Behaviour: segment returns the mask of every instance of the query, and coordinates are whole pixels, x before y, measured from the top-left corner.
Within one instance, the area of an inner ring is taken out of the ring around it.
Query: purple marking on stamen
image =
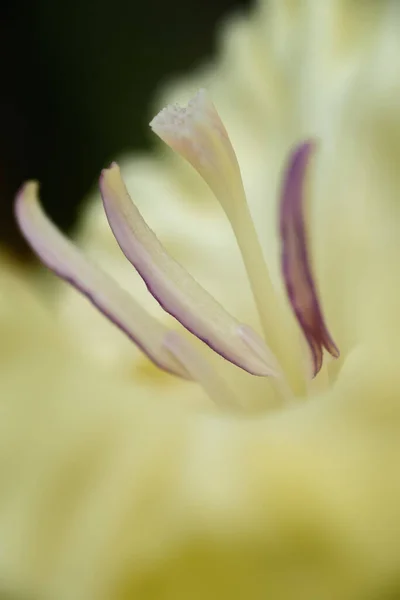
[[[229,345],[217,329],[214,335],[209,330],[213,324],[211,319],[208,324],[202,313],[202,302],[215,313],[220,321],[224,323],[228,337],[235,338],[234,328],[241,325],[226,313],[220,304],[204,290],[197,283],[178,263],[169,257],[155,235],[143,220],[138,210],[133,203],[118,170],[112,171],[117,166],[112,164],[110,170],[103,170],[100,179],[100,188],[106,215],[115,237],[122,251],[141,277],[149,291],[163,309],[170,314],[189,331],[225,359],[242,369],[256,376],[269,376],[268,364],[264,365],[261,358],[253,355],[245,346],[237,351],[233,345]],[[175,272],[170,290],[163,279],[171,264]],[[198,306],[193,307],[193,295],[200,294]],[[181,274],[187,288],[182,292],[182,280],[178,280]],[[186,297],[189,301],[187,307],[183,298],[188,290]],[[240,345],[240,336],[234,341]],[[239,350],[245,350],[242,357]],[[177,268],[179,275],[175,276]]]
[[[152,334],[159,337],[160,348],[163,336],[169,331],[164,326],[158,323],[141,308],[137,309],[135,302],[126,291],[121,288],[116,281],[87,259],[80,250],[73,245],[44,214],[37,199],[32,203],[33,198],[24,196],[25,191],[30,184],[25,184],[18,193],[15,204],[15,214],[18,225],[26,240],[45,266],[62,279],[71,285],[84,296],[107,318],[133,341],[148,358],[160,368],[170,373],[188,379],[192,379],[190,375],[178,360],[176,370],[174,364],[169,365],[170,359],[164,361],[162,356],[158,357],[135,333],[135,326],[131,327],[128,322],[135,310],[141,311],[137,316],[152,330]],[[128,317],[126,326],[123,319],[124,315]],[[159,331],[154,331],[155,326]],[[113,312],[113,301],[115,305]]]
[[[193,335],[221,357],[249,374],[259,377],[263,376],[259,372],[255,371],[248,367],[243,365],[243,364],[230,355],[225,354],[213,341],[203,336],[190,325],[188,320],[181,316],[178,311],[174,311],[163,302],[159,294],[156,293],[142,272],[135,266],[135,268],[145,284],[147,289],[163,310],[177,320],[187,331]]]
[[[315,148],[315,142],[307,141],[298,145],[293,151],[290,156],[283,180],[280,208],[280,231],[282,248],[281,257],[281,268],[289,300],[311,351],[313,362],[313,376],[315,377],[321,368],[323,360],[323,347],[334,357],[338,358],[340,353],[326,326],[320,305],[316,288],[312,273],[307,244],[307,235],[304,216],[304,182],[311,155]]]
[[[188,380],[192,380],[192,378],[186,370],[179,373],[169,368],[164,364],[157,360],[155,356],[150,353],[142,343],[139,338],[135,337],[112,313],[104,308],[96,299],[95,295],[88,290],[82,287],[71,277],[65,275],[53,268],[47,265],[45,265],[48,269],[58,277],[70,285],[88,300],[104,317],[114,325],[131,340],[134,344],[155,366],[168,373]]]

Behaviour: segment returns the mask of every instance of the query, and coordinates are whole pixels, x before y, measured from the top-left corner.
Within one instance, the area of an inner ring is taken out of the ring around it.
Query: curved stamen
[[[262,376],[275,375],[274,366],[270,364],[270,353],[260,337],[256,353],[242,338],[241,331],[242,324],[226,312],[220,304],[207,292],[174,260],[168,254],[144,221],[137,208],[133,203],[122,180],[118,166],[114,164],[108,169],[104,169],[100,182],[100,188],[107,217],[116,239],[125,255],[136,269],[146,284],[150,292],[164,309],[173,316],[188,330],[229,361],[252,374]]]
[[[283,182],[280,209],[280,230],[282,247],[281,262],[283,276],[288,296],[293,309],[310,349],[312,356],[314,377],[320,370],[322,365],[324,348],[335,358],[339,357],[339,351],[332,338],[326,326],[320,305],[311,267],[307,244],[307,235],[304,216],[304,183],[311,155],[315,145],[311,140],[296,146],[289,159]]]
[[[16,216],[19,226],[28,242],[45,265],[87,297],[105,316],[119,328],[160,368],[190,380],[192,378],[180,360],[175,359],[169,350],[165,348],[164,341],[169,330],[146,312],[139,304],[108,275],[84,256],[56,227],[48,218],[41,208],[38,198],[38,183],[29,181],[22,187],[17,196],[15,207]]]

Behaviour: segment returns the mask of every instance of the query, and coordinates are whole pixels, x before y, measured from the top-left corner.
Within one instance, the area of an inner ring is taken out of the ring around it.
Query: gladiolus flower
[[[9,487],[6,517],[0,518],[0,538],[9,544],[0,557],[0,574],[16,579],[22,573],[38,594],[59,600],[192,599],[363,600],[397,597],[400,571],[400,479],[398,475],[400,404],[398,237],[400,174],[397,164],[400,153],[398,36],[397,2],[379,3],[269,1],[248,20],[232,21],[226,37],[225,62],[211,91],[220,115],[203,88],[185,107],[167,106],[151,123],[153,129],[179,156],[167,164],[190,193],[208,187],[219,202],[226,223],[211,231],[213,242],[197,259],[205,274],[233,267],[215,241],[229,221],[241,254],[235,283],[217,299],[182,266],[157,238],[129,195],[116,163],[102,173],[99,186],[108,222],[122,251],[145,284],[144,292],[161,306],[167,318],[159,320],[120,285],[125,276],[102,267],[106,252],[99,252],[97,265],[59,232],[42,211],[34,181],[22,187],[16,203],[17,218],[24,235],[45,264],[82,293],[124,333],[171,381],[182,381],[183,396],[167,385],[139,391],[139,377],[130,384],[83,361],[46,402],[46,420],[40,411],[34,428],[17,429],[10,444],[24,469],[18,486]],[[157,212],[176,237],[193,235],[184,218],[173,221],[166,201]],[[253,296],[257,317],[243,318],[241,299]],[[201,178],[195,180],[182,165],[186,160]],[[151,173],[151,185],[165,185],[156,178],[158,166]],[[237,313],[228,296],[238,295]]]

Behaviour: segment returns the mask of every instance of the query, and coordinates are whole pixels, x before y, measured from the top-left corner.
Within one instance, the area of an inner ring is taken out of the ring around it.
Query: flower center
[[[269,377],[276,395],[289,402],[303,389],[310,376],[304,368],[304,352],[300,338],[288,324],[282,304],[274,289],[248,208],[238,162],[227,133],[216,110],[205,91],[201,90],[184,109],[176,106],[164,109],[151,123],[152,129],[169,145],[191,163],[209,186],[222,206],[232,226],[244,261],[263,331],[263,337],[233,317],[170,256],[147,225],[129,196],[116,163],[103,170],[100,180],[100,189],[107,218],[117,241],[126,257],[140,274],[150,292],[166,312],[170,314],[187,330],[227,360],[255,376]],[[231,408],[239,404],[234,392],[206,356],[181,333],[171,331],[154,319],[108,275],[90,261],[49,221],[39,205],[36,182],[27,182],[19,192],[16,203],[16,217],[24,235],[41,260],[59,276],[74,286],[144,351],[157,366],[176,375],[200,382],[208,394],[219,405]],[[311,356],[312,378],[322,370],[324,349],[337,358],[339,352],[326,327],[319,301],[310,263],[304,214],[304,183],[314,144],[304,141],[291,152],[283,179],[280,203],[280,225],[282,274],[290,303]]]

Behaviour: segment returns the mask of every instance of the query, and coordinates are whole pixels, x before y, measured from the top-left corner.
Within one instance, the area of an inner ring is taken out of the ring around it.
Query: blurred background
[[[72,228],[81,202],[92,188],[102,167],[125,151],[149,147],[152,141],[148,124],[150,117],[150,102],[162,82],[170,76],[183,73],[211,55],[214,47],[216,27],[223,15],[233,8],[240,8],[250,4],[249,0],[111,0],[71,0],[67,2],[50,0],[3,0],[0,23],[0,46],[2,61],[0,95],[1,132],[0,139],[0,242],[23,258],[28,257],[28,252],[14,224],[12,204],[16,190],[26,178],[40,179],[42,201],[51,217],[64,229]]]

